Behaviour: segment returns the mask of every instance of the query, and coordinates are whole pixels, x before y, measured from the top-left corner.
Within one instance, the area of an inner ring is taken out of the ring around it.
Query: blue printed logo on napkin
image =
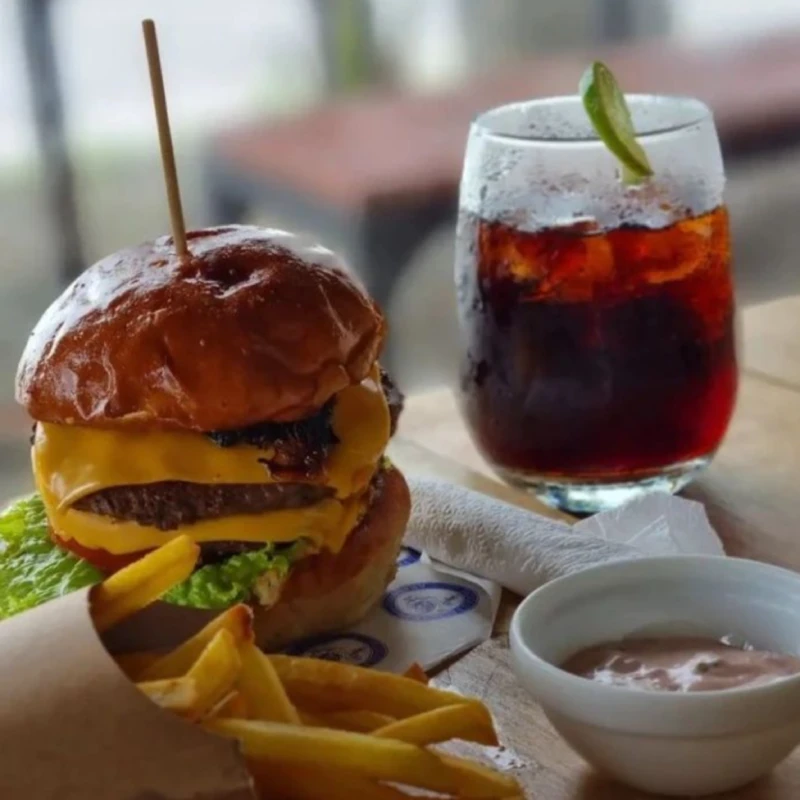
[[[394,616],[407,621],[422,622],[440,620],[462,614],[474,608],[478,603],[478,593],[470,587],[458,584],[438,581],[431,581],[407,584],[387,592],[383,601],[383,606],[386,611]]]
[[[387,646],[381,641],[374,637],[356,633],[332,634],[309,638],[293,644],[285,652],[290,655],[305,656],[352,664],[358,666],[368,667],[377,665],[385,658],[388,652]]]

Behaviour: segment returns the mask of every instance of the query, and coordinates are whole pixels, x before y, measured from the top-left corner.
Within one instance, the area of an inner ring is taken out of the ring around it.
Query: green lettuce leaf
[[[220,563],[203,566],[182,583],[165,595],[164,600],[179,605],[205,609],[223,609],[239,602],[246,602],[256,595],[276,592],[288,575],[293,562],[298,559],[307,546],[301,541],[277,552],[273,544],[260,549],[237,554]]]
[[[55,545],[48,534],[46,515],[40,497],[36,493],[9,505],[0,515],[0,618],[5,618],[100,581],[102,574],[89,564]]]
[[[33,494],[10,505],[0,513],[0,620],[103,580],[102,573],[85,561],[55,545],[49,535],[44,507],[38,494]],[[171,590],[163,599],[178,605],[207,609],[219,609],[250,600],[255,595],[277,590],[288,575],[292,563],[304,554],[309,546],[301,540],[279,550],[272,544],[261,549],[236,555],[219,564],[205,566],[196,571],[184,582]]]

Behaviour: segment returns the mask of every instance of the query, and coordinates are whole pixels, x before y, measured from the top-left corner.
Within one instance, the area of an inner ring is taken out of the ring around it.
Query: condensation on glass
[[[461,186],[456,271],[463,354],[460,385],[461,408],[478,448],[501,476],[566,509],[586,512],[611,507],[646,491],[680,489],[709,462],[727,428],[735,401],[737,381],[728,217],[723,203],[724,169],[712,116],[703,103],[690,99],[633,95],[629,99],[634,124],[654,171],[654,177],[635,187],[621,183],[618,162],[594,134],[578,98],[558,98],[505,106],[480,115],[471,128]]]

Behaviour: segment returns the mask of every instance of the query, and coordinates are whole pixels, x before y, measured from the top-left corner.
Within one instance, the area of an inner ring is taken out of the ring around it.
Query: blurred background
[[[796,176],[800,170],[800,4],[795,0],[539,0],[125,0],[4,0],[0,5],[0,236],[4,290],[0,295],[0,474],[7,495],[30,486],[27,448],[28,422],[13,401],[13,376],[26,336],[45,307],[80,270],[108,252],[167,232],[168,222],[140,26],[142,17],[154,16],[158,27],[185,211],[190,228],[221,222],[254,222],[306,232],[343,253],[387,310],[392,330],[387,358],[400,386],[409,392],[452,379],[457,365],[452,277],[453,228],[459,173],[469,120],[481,108],[517,99],[574,92],[584,66],[598,56],[612,65],[625,90],[693,94],[709,102],[715,113],[727,165],[740,304],[755,302],[799,291],[800,199]]]

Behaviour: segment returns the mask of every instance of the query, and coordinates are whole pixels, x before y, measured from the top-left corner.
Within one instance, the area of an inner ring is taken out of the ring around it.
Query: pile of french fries
[[[216,735],[238,740],[261,798],[275,800],[399,800],[420,789],[449,798],[523,798],[515,779],[479,764],[429,747],[455,738],[484,745],[498,744],[490,712],[480,701],[432,688],[419,666],[400,676],[334,662],[262,653],[254,643],[251,610],[239,604],[222,613],[180,646],[167,653],[140,652],[117,656],[118,663],[131,680],[155,703]],[[200,548],[188,537],[179,537],[106,579],[92,594],[92,618],[101,633],[152,602],[192,573]]]

